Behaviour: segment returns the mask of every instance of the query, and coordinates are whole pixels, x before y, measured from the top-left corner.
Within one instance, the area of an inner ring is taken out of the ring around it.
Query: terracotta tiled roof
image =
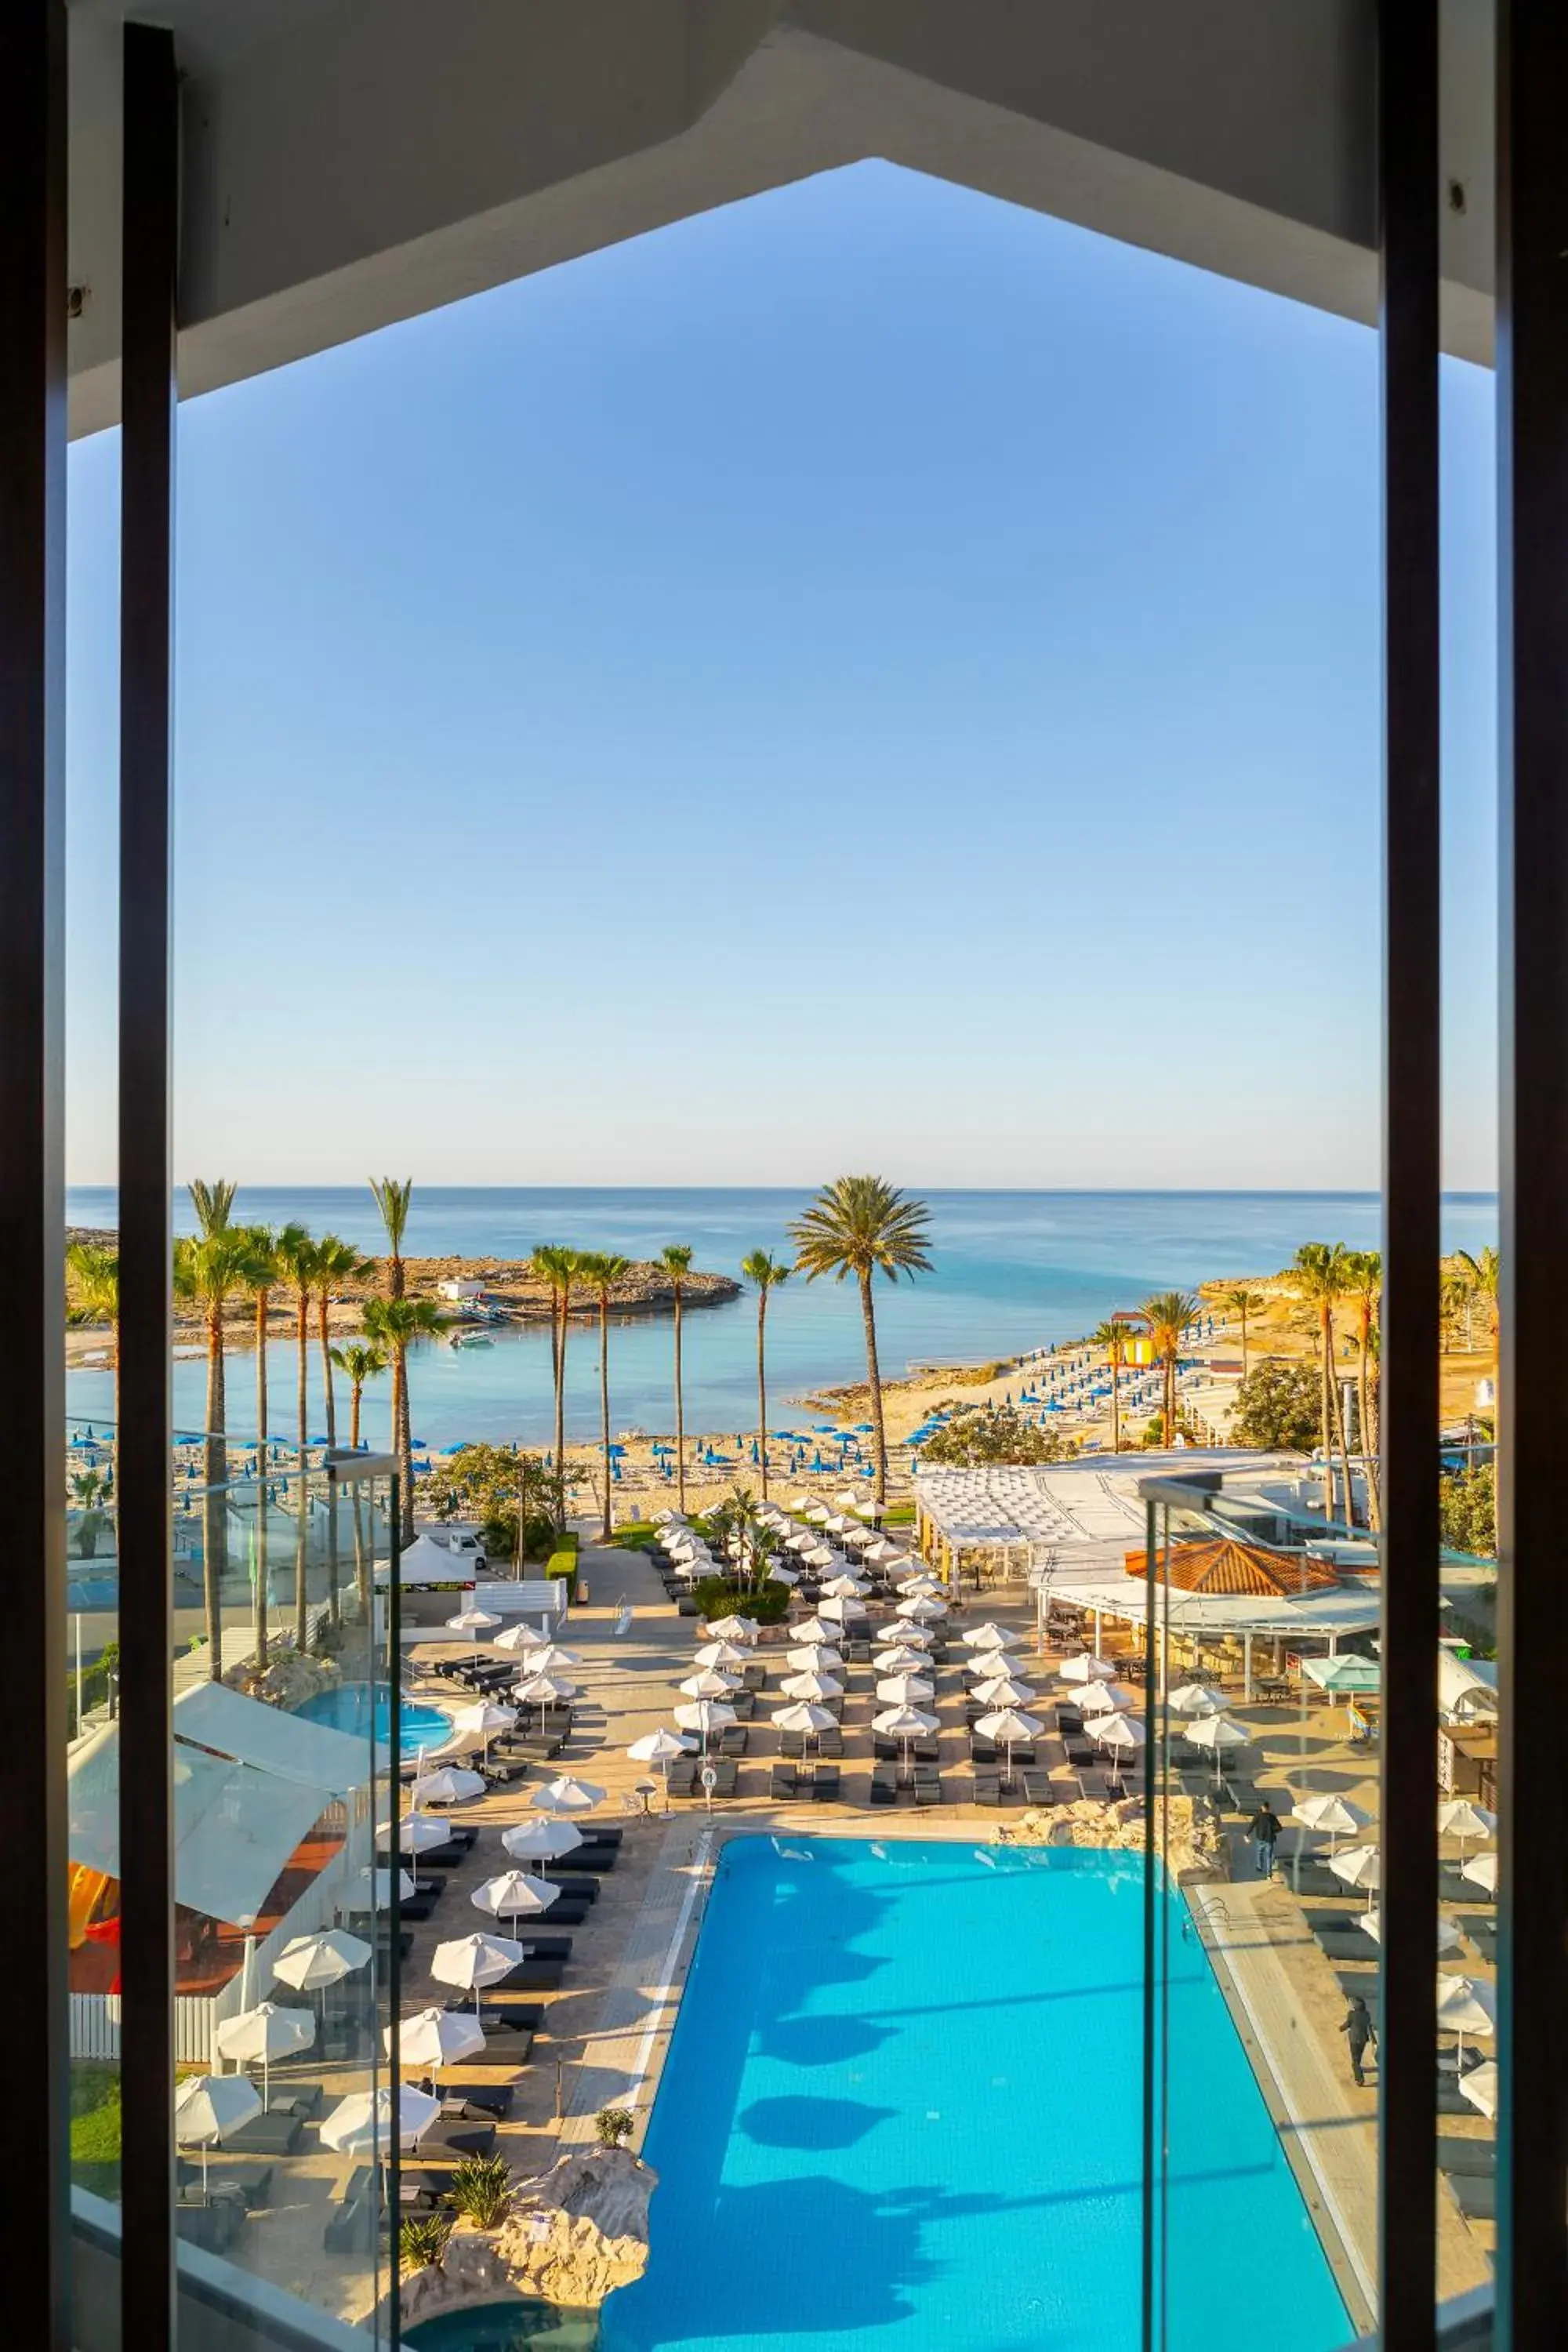
[[[1304,1554],[1279,1554],[1226,1538],[1173,1544],[1169,1559],[1169,1581],[1173,1588],[1194,1592],[1268,1597],[1294,1597],[1304,1591],[1335,1587],[1341,1580],[1332,1568]],[[1127,1573],[1137,1578],[1145,1575],[1145,1553],[1141,1550],[1126,1555]]]

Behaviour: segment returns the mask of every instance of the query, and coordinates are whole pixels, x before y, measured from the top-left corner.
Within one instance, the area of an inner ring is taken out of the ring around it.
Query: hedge
[[[545,1562],[544,1572],[547,1579],[562,1579],[568,1582],[568,1600],[575,1600],[579,1562],[579,1538],[575,1531],[567,1530],[559,1538],[556,1548]]]

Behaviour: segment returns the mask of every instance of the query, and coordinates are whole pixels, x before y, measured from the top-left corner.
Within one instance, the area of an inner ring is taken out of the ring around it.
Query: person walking
[[[1364,2060],[1369,2044],[1376,2046],[1377,2035],[1364,2000],[1361,1996],[1352,1996],[1340,2030],[1347,2038],[1347,2046],[1353,2080],[1357,2086],[1364,2086]]]
[[[1257,1864],[1258,1874],[1271,1879],[1274,1872],[1276,1843],[1281,1827],[1281,1822],[1265,1799],[1252,1823],[1251,1834],[1256,1842],[1258,1860]]]

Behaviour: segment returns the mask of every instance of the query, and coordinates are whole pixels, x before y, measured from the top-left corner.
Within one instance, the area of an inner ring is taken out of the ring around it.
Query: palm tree
[[[228,1180],[193,1180],[186,1188],[196,1217],[199,1238],[209,1239],[216,1233],[228,1228],[237,1185]]]
[[[1335,1510],[1333,1451],[1335,1430],[1340,1427],[1339,1393],[1335,1372],[1333,1313],[1339,1297],[1349,1290],[1349,1254],[1342,1244],[1311,1243],[1299,1248],[1292,1266],[1299,1294],[1316,1312],[1319,1330],[1325,1517],[1331,1519]],[[1340,1428],[1347,1524],[1354,1525],[1353,1496],[1348,1454]]]
[[[67,1244],[66,1262],[69,1281],[71,1321],[108,1327],[110,1334],[110,1363],[113,1380],[113,1412],[117,1443],[120,1409],[119,1318],[120,1264],[117,1249],[76,1240]]]
[[[397,1300],[405,1296],[405,1270],[402,1251],[411,1200],[413,1180],[368,1179],[386,1232],[389,1255],[388,1297]]]
[[[552,1367],[554,1384],[554,1454],[557,1527],[565,1528],[563,1439],[565,1361],[568,1323],[574,1283],[584,1275],[585,1262],[583,1254],[567,1245],[545,1244],[534,1248],[531,1264],[535,1276],[549,1286],[552,1302]]]
[[[821,1189],[811,1207],[789,1228],[800,1267],[810,1281],[829,1274],[840,1281],[852,1275],[859,1289],[865,1335],[876,1459],[876,1500],[886,1500],[887,1454],[881,1385],[878,1359],[872,1282],[879,1268],[889,1280],[929,1270],[929,1210],[877,1176],[844,1176]]]
[[[384,1348],[370,1342],[353,1342],[331,1349],[331,1362],[351,1381],[350,1427],[350,1450],[357,1453],[360,1444],[363,1391],[367,1381],[386,1369],[387,1358]],[[356,1480],[353,1489],[353,1517],[356,1576],[361,1605],[369,1622],[369,1602],[360,1487]]]
[[[267,1669],[269,1636],[268,1468],[269,1418],[268,1352],[271,1291],[281,1276],[276,1236],[270,1226],[260,1225],[247,1227],[251,1247],[244,1282],[253,1299],[255,1315],[256,1406],[258,1455],[253,1610],[254,1638],[253,1666],[258,1675]]]
[[[682,1304],[684,1281],[691,1267],[694,1253],[692,1246],[673,1244],[664,1247],[658,1261],[670,1281],[674,1303],[674,1384],[676,1431],[678,1509],[684,1513],[684,1433],[682,1348]]]
[[[201,1307],[205,1326],[207,1363],[204,1517],[204,1587],[209,1672],[213,1680],[222,1679],[221,1584],[226,1567],[226,1415],[224,1320],[229,1297],[247,1283],[253,1245],[247,1230],[219,1224],[199,1239],[180,1241],[174,1256],[175,1294],[195,1301]]]
[[[609,1388],[608,1383],[608,1321],[612,1288],[630,1272],[630,1261],[622,1255],[596,1253],[575,1255],[574,1271],[596,1292],[600,1331],[600,1373],[603,1454],[603,1493],[602,1539],[608,1544],[613,1536]]]
[[[335,1396],[331,1372],[335,1359],[330,1338],[331,1291],[334,1285],[344,1281],[362,1279],[374,1273],[374,1261],[364,1258],[356,1248],[332,1234],[321,1236],[315,1248],[315,1277],[319,1345],[322,1368],[326,1432],[329,1447],[336,1449]]]
[[[1147,1323],[1153,1354],[1163,1367],[1163,1444],[1169,1450],[1175,1435],[1177,1377],[1183,1336],[1198,1311],[1198,1300],[1193,1295],[1174,1291],[1150,1297],[1140,1310]]]
[[[395,1447],[399,1458],[401,1490],[400,1542],[410,1543],[414,1537],[414,1488],[406,1352],[411,1343],[444,1330],[447,1320],[432,1299],[397,1298],[374,1298],[366,1302],[364,1324],[367,1336],[389,1353],[392,1370],[392,1412]]]
[[[757,1352],[758,1416],[762,1500],[768,1499],[768,1444],[765,1369],[765,1319],[770,1291],[786,1281],[794,1268],[777,1261],[771,1255],[759,1249],[752,1251],[741,1264],[742,1276],[756,1286],[758,1295]]]
[[[1121,1450],[1121,1434],[1119,1374],[1128,1360],[1129,1333],[1125,1322],[1115,1316],[1101,1322],[1090,1336],[1091,1344],[1105,1349],[1111,1378],[1112,1450],[1117,1454]]]
[[[1238,1318],[1240,1325],[1241,1365],[1241,1377],[1244,1383],[1248,1375],[1248,1319],[1263,1312],[1268,1303],[1264,1294],[1244,1286],[1239,1286],[1222,1293],[1219,1303],[1224,1309]]]
[[[309,1528],[308,1459],[308,1397],[310,1305],[317,1273],[317,1244],[303,1225],[289,1222],[276,1235],[275,1255],[280,1277],[292,1285],[295,1295],[297,1357],[297,1454],[295,1593],[295,1642],[297,1652],[303,1656],[308,1643],[308,1549]]]
[[[1497,1248],[1487,1246],[1477,1255],[1462,1250],[1456,1254],[1458,1276],[1468,1298],[1483,1300],[1489,1316],[1493,1392],[1495,1413],[1500,1374],[1500,1329],[1499,1306],[1500,1256]]]
[[[1358,1412],[1361,1448],[1367,1483],[1369,1524],[1375,1532],[1381,1524],[1379,1444],[1374,1404],[1375,1384],[1372,1378],[1373,1336],[1382,1297],[1382,1255],[1375,1251],[1346,1252],[1344,1270],[1347,1295],[1354,1300],[1358,1313]]]

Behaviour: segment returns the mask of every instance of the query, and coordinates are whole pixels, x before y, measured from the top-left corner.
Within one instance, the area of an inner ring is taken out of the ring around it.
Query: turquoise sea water
[[[952,1843],[754,1838],[725,1845],[644,2148],[658,2176],[647,2277],[611,2298],[602,2315],[603,2352],[1136,2352],[1140,2315],[1142,1867],[1130,1858],[1057,1848],[1027,1853]],[[1354,2333],[1209,1965],[1172,1894],[1168,2340],[1174,2352],[1268,2342],[1271,2352],[1330,2352]]]
[[[346,1684],[313,1694],[297,1711],[304,1717],[364,1740],[371,1737],[371,1693],[365,1684]],[[404,1700],[400,1714],[400,1753],[405,1758],[417,1756],[421,1750],[443,1744],[450,1737],[451,1720],[440,1708]],[[390,1704],[384,1692],[374,1699],[374,1738],[384,1743],[390,1732]]]
[[[1374,1194],[931,1192],[932,1274],[878,1288],[883,1368],[894,1375],[920,1359],[970,1361],[1079,1334],[1156,1289],[1279,1269],[1307,1239],[1376,1244],[1380,1206]],[[700,1267],[731,1274],[753,1246],[789,1255],[785,1228],[809,1196],[780,1190],[588,1190],[418,1188],[406,1244],[410,1255],[514,1258],[552,1239],[645,1258],[673,1240],[692,1244]],[[547,1441],[552,1419],[549,1335],[541,1328],[497,1333],[490,1348],[420,1347],[410,1368],[416,1433],[435,1447],[466,1439]],[[848,1286],[795,1278],[773,1295],[768,1314],[770,1393],[782,1413],[807,1388],[864,1376],[858,1304]],[[685,1360],[688,1430],[750,1430],[754,1413],[755,1307],[751,1297],[687,1318]],[[670,1326],[668,1318],[629,1319],[612,1330],[612,1423],[667,1433],[672,1425]],[[242,1190],[236,1213],[258,1222],[297,1219],[373,1251],[384,1245],[374,1202],[363,1187]],[[568,1432],[581,1441],[598,1432],[597,1336],[585,1326],[573,1328],[568,1353]],[[1486,1196],[1454,1196],[1445,1204],[1444,1247],[1477,1247],[1496,1238],[1496,1202]],[[293,1340],[283,1339],[270,1352],[274,1433],[289,1427],[295,1379]],[[109,1372],[89,1368],[71,1374],[69,1411],[91,1420],[112,1411]],[[182,1426],[202,1425],[204,1369],[195,1357],[175,1362],[175,1414]],[[241,1357],[229,1375],[229,1428],[252,1433],[250,1368]],[[81,1189],[69,1197],[72,1222],[100,1226],[116,1221],[112,1192]],[[385,1383],[366,1392],[364,1434],[377,1446],[388,1436]],[[312,1429],[321,1428],[314,1350],[310,1361]],[[175,1220],[188,1229],[188,1202],[179,1196]]]

